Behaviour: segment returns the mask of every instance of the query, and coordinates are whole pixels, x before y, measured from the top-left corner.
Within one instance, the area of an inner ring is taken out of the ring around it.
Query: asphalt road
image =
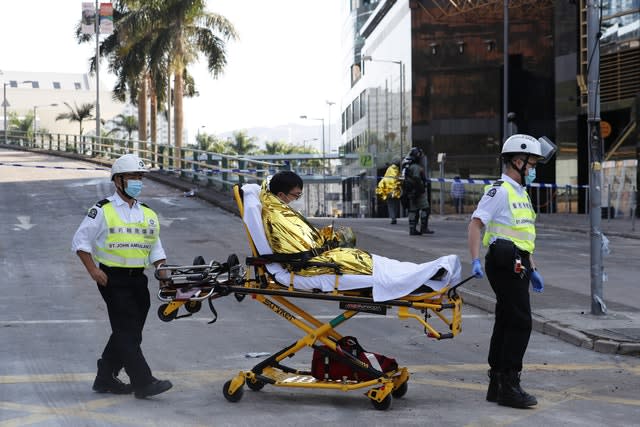
[[[412,373],[406,397],[394,400],[391,411],[375,411],[362,392],[319,391],[269,387],[254,393],[247,389],[241,402],[228,403],[222,395],[222,385],[239,371],[249,369],[262,359],[246,357],[249,353],[274,352],[298,339],[298,330],[248,297],[240,304],[232,297],[215,300],[219,319],[214,325],[206,325],[211,316],[206,308],[192,317],[164,323],[154,314],[160,303],[154,296],[144,335],[143,349],[156,377],[172,379],[174,389],[148,400],[92,393],[91,386],[95,372],[95,361],[109,334],[105,307],[96,289],[70,247],[71,237],[89,206],[112,192],[107,172],[72,169],[86,164],[38,155],[0,150],[0,161],[32,165],[63,166],[71,169],[42,169],[0,165],[0,426],[103,426],[344,425],[418,425],[473,426],[499,425],[636,426],[640,415],[640,364],[637,358],[592,352],[534,332],[525,361],[523,384],[540,402],[536,409],[522,410],[500,407],[485,401],[487,347],[493,319],[489,314],[465,305],[462,334],[454,339],[439,342],[426,338],[417,324],[386,317],[359,315],[338,330],[356,336],[367,349],[394,357]],[[249,253],[241,219],[195,198],[183,197],[182,192],[147,180],[141,199],[161,214],[161,236],[171,264],[190,264],[195,256],[224,261],[231,252],[243,258]],[[379,254],[406,260],[432,259],[445,253],[457,253],[467,262],[463,225],[454,221],[434,224],[435,232],[428,244],[411,242],[403,226],[396,229],[380,221],[356,228],[360,246]],[[567,282],[571,275],[590,273],[570,266],[573,235],[556,233],[540,242],[568,260]],[[337,314],[337,304],[304,301],[301,305],[324,320]],[[306,369],[310,362],[310,352],[302,352],[288,363]],[[615,296],[623,304],[623,296]]]

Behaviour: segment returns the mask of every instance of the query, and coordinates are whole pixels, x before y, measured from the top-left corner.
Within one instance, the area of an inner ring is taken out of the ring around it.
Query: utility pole
[[[602,167],[603,151],[600,126],[600,108],[599,75],[600,64],[599,41],[601,36],[599,24],[599,11],[598,0],[587,0],[586,4],[587,10],[587,71],[588,107],[587,111],[588,129],[587,141],[589,148],[589,191],[590,213],[590,227],[591,243],[590,247],[591,263],[591,314],[596,315],[606,314],[607,309],[603,299],[603,273],[602,252],[601,205]]]
[[[99,150],[103,150],[100,146],[100,113],[99,82],[99,70],[100,66],[99,57],[99,47],[100,25],[100,12],[98,0],[96,0],[95,5],[95,25],[96,47],[95,53],[96,73],[96,143]],[[92,155],[93,157],[95,148],[92,148]]]

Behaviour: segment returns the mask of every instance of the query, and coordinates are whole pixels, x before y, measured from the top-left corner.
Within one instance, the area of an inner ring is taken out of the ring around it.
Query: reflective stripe
[[[507,237],[512,237],[513,239],[524,240],[530,240],[535,239],[536,235],[522,231],[514,230],[507,226],[495,223],[490,223],[487,227],[487,233],[499,235]]]
[[[105,252],[98,248],[95,254],[97,259],[104,264],[108,266],[129,267],[144,267],[146,264],[146,258],[128,258],[112,254],[112,253]]]

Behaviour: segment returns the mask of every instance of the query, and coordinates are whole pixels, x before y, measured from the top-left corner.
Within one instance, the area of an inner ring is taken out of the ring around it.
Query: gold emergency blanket
[[[401,192],[400,170],[398,166],[393,164],[387,168],[385,175],[378,184],[376,189],[376,193],[383,201],[390,197],[393,198],[400,198]]]
[[[349,230],[334,232],[332,225],[318,229],[312,225],[299,213],[291,208],[266,189],[266,183],[264,183],[260,192],[260,199],[262,206],[262,216],[265,233],[273,253],[286,254],[299,253],[322,247],[332,243],[343,246],[348,243],[344,240],[354,240]],[[371,275],[373,270],[373,262],[370,254],[358,249],[347,247],[339,247],[325,251],[320,255],[310,258],[310,262],[336,263],[340,266],[341,273],[350,274]],[[310,267],[295,272],[297,275],[308,276],[323,274],[333,274],[335,270],[324,267]]]

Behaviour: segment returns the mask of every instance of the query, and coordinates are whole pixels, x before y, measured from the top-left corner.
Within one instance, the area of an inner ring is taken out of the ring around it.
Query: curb
[[[630,342],[624,342],[590,336],[580,331],[546,318],[532,311],[532,328],[536,331],[559,339],[579,347],[595,351],[601,353],[640,356],[640,343]],[[458,292],[463,296],[463,302],[490,313],[494,312],[496,300],[492,297],[477,292],[464,289],[460,289]]]

